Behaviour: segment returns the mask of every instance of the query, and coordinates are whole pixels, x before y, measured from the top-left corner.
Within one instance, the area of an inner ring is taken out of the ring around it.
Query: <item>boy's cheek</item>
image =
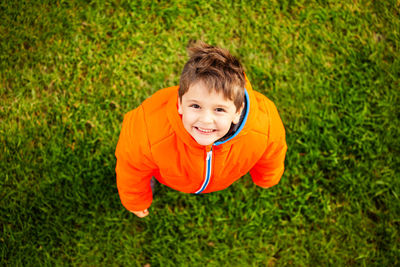
[[[182,116],[183,121],[187,123],[191,123],[195,121],[196,119],[196,118],[195,114],[194,114],[190,112],[184,112]]]

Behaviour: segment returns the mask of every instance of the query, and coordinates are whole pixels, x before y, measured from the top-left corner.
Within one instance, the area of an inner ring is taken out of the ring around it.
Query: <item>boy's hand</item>
[[[149,215],[148,209],[146,209],[142,211],[129,211],[135,214],[137,216],[141,218],[146,217],[148,215]]]

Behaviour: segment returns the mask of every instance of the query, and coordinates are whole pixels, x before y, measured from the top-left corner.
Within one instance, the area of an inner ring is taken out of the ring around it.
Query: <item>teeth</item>
[[[202,132],[209,133],[213,132],[213,130],[211,129],[205,129],[198,127],[197,128],[198,130]]]

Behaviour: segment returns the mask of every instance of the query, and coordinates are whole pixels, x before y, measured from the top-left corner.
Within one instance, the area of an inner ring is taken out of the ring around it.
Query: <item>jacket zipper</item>
[[[195,192],[195,194],[199,194],[206,189],[210,181],[211,174],[212,160],[212,147],[208,153],[207,151],[206,162],[206,169],[205,178],[203,183],[199,190]]]

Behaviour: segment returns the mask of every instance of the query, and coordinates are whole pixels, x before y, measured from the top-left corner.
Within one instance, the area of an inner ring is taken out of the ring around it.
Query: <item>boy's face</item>
[[[225,135],[229,130],[232,124],[238,124],[243,106],[237,111],[233,102],[223,96],[222,92],[216,93],[213,89],[210,93],[208,89],[201,81],[190,86],[187,92],[182,97],[181,101],[178,99],[178,111],[182,116],[182,120],[184,127],[195,140],[199,144],[204,146],[213,144],[216,141]]]

